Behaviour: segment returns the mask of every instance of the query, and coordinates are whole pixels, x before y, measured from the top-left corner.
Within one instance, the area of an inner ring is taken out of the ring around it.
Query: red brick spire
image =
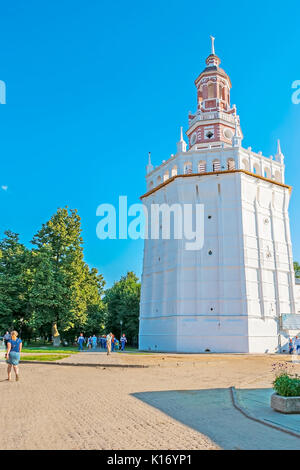
[[[231,106],[230,97],[231,82],[229,77],[223,69],[219,67],[221,60],[215,53],[214,37],[211,35],[211,54],[207,57],[206,62],[207,67],[204,69],[195,81],[197,92],[197,110],[196,114],[189,114],[189,128],[187,132],[189,139],[190,147],[199,144],[202,148],[206,143],[221,142],[225,144],[232,145],[232,139],[236,132],[236,121],[238,134],[242,138],[240,129],[239,118],[236,114],[236,110],[235,106]]]

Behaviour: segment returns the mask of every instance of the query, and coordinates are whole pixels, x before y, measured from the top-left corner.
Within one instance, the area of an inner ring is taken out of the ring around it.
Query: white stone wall
[[[193,176],[186,178],[178,178],[142,200],[148,207],[153,203],[202,203],[205,207],[205,238],[203,250],[187,252],[184,248],[185,240],[145,240],[141,301],[140,330],[140,349],[152,350],[194,352],[202,352],[207,349],[217,352],[276,352],[279,346],[279,314],[284,313],[295,313],[295,291],[292,272],[292,255],[288,215],[289,189],[240,173],[232,173],[221,175]],[[239,166],[241,149],[221,150],[199,152],[188,156],[194,168],[198,160],[206,158],[209,166],[218,155],[222,163],[229,157],[233,157]],[[182,169],[187,156],[183,154],[176,156],[177,167]],[[148,181],[155,174],[155,169]],[[211,249],[212,255],[207,254]]]

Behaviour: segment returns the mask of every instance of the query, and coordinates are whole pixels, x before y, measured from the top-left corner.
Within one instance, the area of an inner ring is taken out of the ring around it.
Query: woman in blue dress
[[[11,334],[11,338],[8,340],[7,345],[7,349],[6,356],[8,367],[7,371],[8,373],[8,381],[11,381],[11,370],[13,366],[14,370],[16,377],[16,381],[20,380],[19,379],[19,369],[18,367],[20,359],[20,353],[22,349],[22,340],[18,338],[18,332],[16,331],[12,331]]]

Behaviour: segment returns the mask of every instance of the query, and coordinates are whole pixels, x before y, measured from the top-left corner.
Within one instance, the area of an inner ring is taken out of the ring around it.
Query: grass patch
[[[44,353],[63,354],[67,354],[69,355],[78,353],[78,350],[69,349],[65,348],[66,349],[47,348],[39,347],[41,348],[34,347],[36,348],[25,347],[23,349],[22,347],[22,352],[31,353]]]
[[[31,355],[21,356],[21,362],[22,360],[31,361],[55,361],[69,357],[69,355],[67,354],[53,354],[49,355]]]
[[[23,347],[24,347],[30,350],[42,350],[46,351],[50,350],[67,352],[72,351],[76,351],[78,350],[78,346],[73,344],[68,344],[70,345],[64,346],[65,345],[61,344],[58,346],[53,346],[52,342],[46,342],[48,343],[42,342],[29,342],[25,340],[24,342],[23,340]]]

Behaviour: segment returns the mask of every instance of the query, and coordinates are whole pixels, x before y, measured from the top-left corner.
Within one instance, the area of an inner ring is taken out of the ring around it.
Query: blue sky
[[[8,186],[7,190],[0,190],[0,217],[1,237],[7,228],[20,233],[22,241],[27,244],[38,229],[58,208],[66,205],[78,209],[82,220],[86,262],[100,270],[109,285],[130,269],[141,275],[143,241],[101,241],[96,238],[96,207],[103,202],[117,204],[119,195],[128,195],[128,203],[135,203],[145,190],[144,174],[149,149],[155,166],[175,152],[181,124],[187,129],[189,110],[194,111],[196,106],[195,79],[205,66],[205,59],[210,51],[209,35],[214,34],[216,51],[232,81],[231,101],[237,105],[244,136],[243,145],[268,156],[276,152],[276,139],[280,137],[286,165],[286,182],[293,186],[290,213],[294,258],[300,261],[299,218],[300,192],[299,169],[300,147],[300,105],[291,104],[292,82],[300,78],[299,46],[300,40],[300,3],[295,1],[277,2],[253,0],[248,6],[239,1],[224,2],[216,0],[210,3],[202,1],[117,1],[112,2],[65,0],[46,2],[18,0],[1,5],[0,32],[0,77],[7,85],[7,105],[0,105],[0,186]]]

